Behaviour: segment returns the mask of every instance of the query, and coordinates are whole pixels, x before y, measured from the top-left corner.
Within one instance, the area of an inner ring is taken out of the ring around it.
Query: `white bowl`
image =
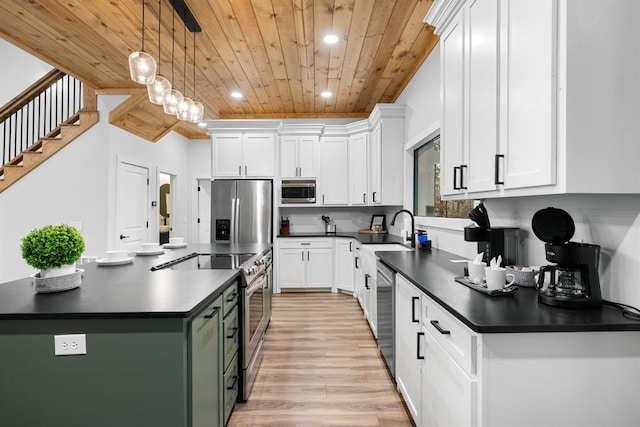
[[[128,252],[125,250],[111,250],[105,252],[106,259],[113,261],[125,259],[128,255]]]

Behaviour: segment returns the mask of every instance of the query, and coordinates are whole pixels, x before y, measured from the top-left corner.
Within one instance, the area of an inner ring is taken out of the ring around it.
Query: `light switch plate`
[[[70,334],[68,335],[55,335],[54,338],[55,355],[59,356],[70,355],[86,354],[86,334]]]

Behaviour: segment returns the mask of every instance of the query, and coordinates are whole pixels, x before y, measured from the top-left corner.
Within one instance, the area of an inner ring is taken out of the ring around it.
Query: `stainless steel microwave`
[[[281,188],[281,204],[316,203],[316,180],[283,180]]]

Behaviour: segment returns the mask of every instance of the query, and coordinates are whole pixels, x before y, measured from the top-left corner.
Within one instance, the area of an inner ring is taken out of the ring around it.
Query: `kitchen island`
[[[150,267],[193,253],[263,253],[269,245],[189,245],[185,248],[169,250],[158,256],[136,256],[132,263],[114,266],[101,266],[94,263],[78,265],[84,270],[81,287],[57,294],[35,294],[30,277],[0,285],[0,424],[10,426],[179,426],[191,426],[201,410],[214,406],[209,399],[218,397],[203,393],[194,371],[203,376],[221,377],[222,293],[238,296],[241,276],[238,270],[168,270],[150,271]],[[54,352],[54,335],[82,334],[86,339],[86,354],[56,356]],[[201,362],[200,350],[212,353],[213,359],[200,369],[196,365]],[[221,393],[222,386],[213,392]]]
[[[530,288],[520,288],[515,294],[491,297],[455,282],[454,277],[463,275],[464,263],[451,262],[462,257],[434,249],[430,251],[395,252],[375,252],[380,260],[396,272],[395,330],[396,350],[396,379],[398,386],[417,425],[512,426],[634,426],[640,418],[640,322],[623,316],[620,309],[606,305],[601,308],[577,310],[548,306],[537,302],[537,292]]]

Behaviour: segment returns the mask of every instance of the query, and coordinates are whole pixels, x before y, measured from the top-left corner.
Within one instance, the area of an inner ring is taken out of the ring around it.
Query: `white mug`
[[[141,246],[141,250],[145,252],[151,252],[155,251],[159,249],[159,244],[157,243],[142,243]]]
[[[513,284],[515,280],[515,276],[510,273],[506,273],[506,269],[501,267],[493,270],[490,266],[485,268],[486,281],[487,289],[492,290],[499,290],[505,287]],[[508,276],[510,276],[510,281],[506,282]]]
[[[169,239],[169,243],[172,245],[176,245],[183,244],[184,242],[184,237],[170,237]]]
[[[484,281],[486,262],[476,263],[470,260],[467,267],[468,269],[468,274],[469,280],[475,283],[482,283]]]

